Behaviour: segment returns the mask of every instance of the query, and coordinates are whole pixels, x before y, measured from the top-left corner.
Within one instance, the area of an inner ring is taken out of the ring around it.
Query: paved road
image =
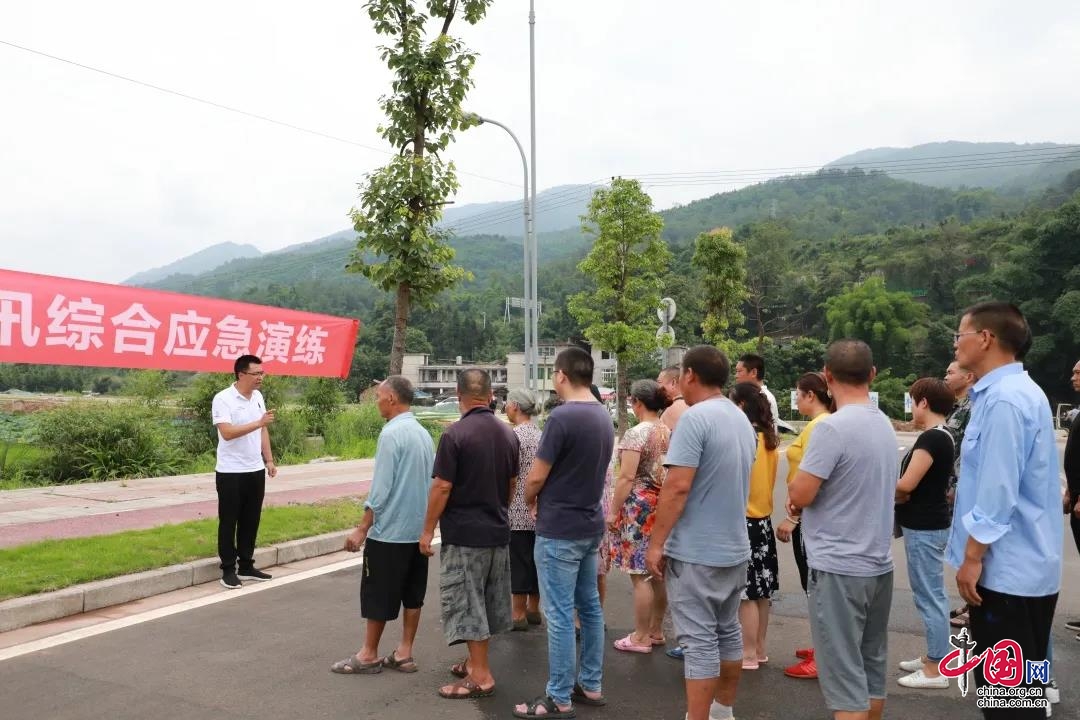
[[[424,615],[416,654],[422,670],[415,675],[341,676],[328,673],[328,665],[359,646],[357,593],[360,569],[356,567],[247,595],[234,595],[227,601],[0,662],[1,717],[14,718],[142,720],[146,718],[291,720],[303,718],[404,720],[414,718],[490,719],[511,717],[510,705],[540,692],[546,676],[546,640],[543,632],[513,633],[495,639],[491,651],[499,689],[495,697],[478,701],[439,700],[434,690],[451,679],[446,670],[462,653],[443,644],[437,613],[438,576],[433,571],[428,588],[429,611]],[[770,633],[771,664],[754,673],[743,673],[737,706],[738,718],[805,720],[827,717],[816,682],[787,679],[781,673],[793,647],[804,645],[809,630],[799,601],[780,602]],[[609,649],[605,661],[605,691],[611,703],[604,709],[580,708],[579,718],[683,718],[681,666],[658,652],[647,656],[621,654]],[[895,687],[898,670],[892,670],[887,715],[896,718],[977,718],[973,697],[961,699],[958,690],[923,692]],[[1057,661],[1064,699],[1054,717],[1080,717],[1080,652],[1076,643],[1060,641]],[[609,642],[629,631],[630,595],[628,579],[617,572],[611,579],[607,613]],[[890,639],[890,664],[919,652],[922,638],[911,633],[906,620],[898,622]],[[898,589],[895,615],[904,618],[910,611],[910,596]],[[797,587],[793,563],[784,562],[784,584]]]

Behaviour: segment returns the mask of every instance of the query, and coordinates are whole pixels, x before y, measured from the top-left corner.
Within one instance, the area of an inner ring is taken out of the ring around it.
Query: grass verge
[[[216,556],[216,519],[207,519],[94,537],[42,541],[0,550],[0,600],[56,590],[78,584]],[[263,510],[259,531],[259,547],[349,528],[357,523],[363,507],[355,497],[312,504],[269,507]]]

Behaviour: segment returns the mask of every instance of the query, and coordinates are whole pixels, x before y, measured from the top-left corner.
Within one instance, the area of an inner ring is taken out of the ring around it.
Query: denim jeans
[[[924,623],[927,640],[927,658],[932,661],[938,661],[946,656],[952,648],[949,643],[949,607],[944,581],[944,554],[949,535],[949,529],[933,530],[918,530],[903,528],[903,535],[909,578],[915,605]]]
[[[534,555],[540,585],[541,605],[547,622],[549,667],[549,678],[545,693],[561,705],[569,704],[575,678],[576,653],[574,615],[576,608],[581,625],[580,671],[577,681],[585,690],[599,692],[601,688],[604,647],[604,622],[597,585],[599,537],[582,540],[566,540],[547,538],[537,534]]]

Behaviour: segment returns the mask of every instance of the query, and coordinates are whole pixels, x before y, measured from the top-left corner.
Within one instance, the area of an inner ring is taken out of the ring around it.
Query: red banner
[[[359,320],[218,299],[4,270],[0,269],[0,362],[216,372],[232,372],[233,360],[244,354],[259,355],[267,372],[282,375],[348,377],[359,327]]]

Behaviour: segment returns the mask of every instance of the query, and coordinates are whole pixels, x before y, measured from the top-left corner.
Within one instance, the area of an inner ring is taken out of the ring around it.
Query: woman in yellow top
[[[757,433],[757,449],[750,475],[748,502],[746,512],[746,525],[751,548],[751,557],[747,567],[747,583],[742,595],[739,614],[743,637],[743,670],[755,670],[768,660],[765,644],[771,598],[779,589],[779,574],[777,553],[771,518],[773,507],[773,494],[779,457],[779,442],[769,400],[754,383],[738,383],[731,392],[730,399],[743,410]]]
[[[786,481],[789,485],[798,470],[814,428],[819,421],[829,415],[833,406],[824,375],[819,372],[810,372],[801,376],[796,384],[796,400],[798,411],[803,415],[809,417],[810,421],[793,443],[787,448],[788,472]],[[799,572],[801,584],[805,594],[807,588],[808,566],[798,517],[789,516],[776,527],[776,537],[782,542],[792,542],[794,556]],[[785,674],[791,677],[811,679],[818,677],[813,647],[795,650],[801,661],[785,669]]]

